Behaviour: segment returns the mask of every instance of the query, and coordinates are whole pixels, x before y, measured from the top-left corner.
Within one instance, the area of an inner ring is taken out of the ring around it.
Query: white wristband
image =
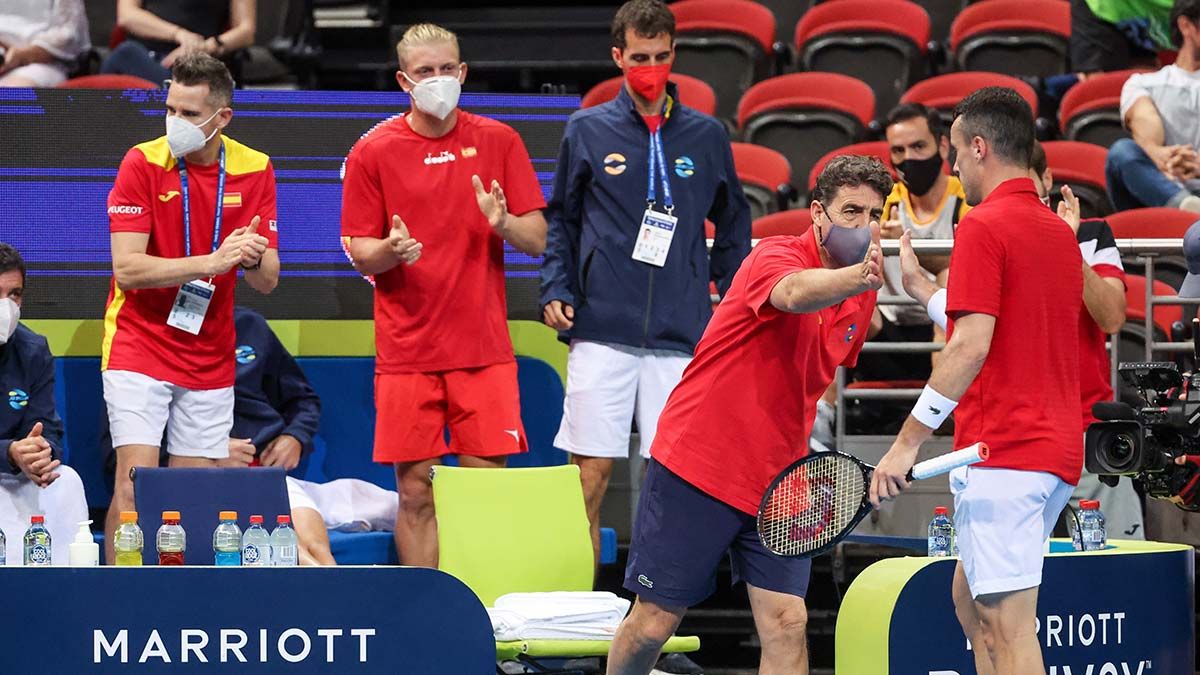
[[[946,398],[927,384],[912,410],[911,415],[924,425],[936,430],[957,406],[957,402]]]
[[[946,304],[946,300],[947,292],[945,288],[941,288],[934,293],[930,298],[926,308],[929,318],[942,329],[945,330],[947,325]]]

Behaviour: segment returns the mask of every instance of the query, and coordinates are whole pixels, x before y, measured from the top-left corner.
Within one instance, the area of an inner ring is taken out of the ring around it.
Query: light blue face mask
[[[871,243],[871,230],[867,227],[854,228],[841,226],[833,222],[828,213],[824,212],[826,219],[830,224],[830,228],[821,244],[840,267],[844,267],[862,262]]]

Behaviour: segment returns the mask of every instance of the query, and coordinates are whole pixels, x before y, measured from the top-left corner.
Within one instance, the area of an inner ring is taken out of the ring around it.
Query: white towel
[[[508,640],[515,633],[522,639],[555,639],[610,640],[630,607],[629,601],[607,592],[549,592],[545,593],[512,593],[498,598],[493,609],[488,611],[493,617],[493,625],[498,640]],[[501,637],[500,628],[506,637]]]

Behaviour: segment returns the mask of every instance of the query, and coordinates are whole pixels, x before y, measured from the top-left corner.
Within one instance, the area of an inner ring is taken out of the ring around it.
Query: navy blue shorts
[[[624,587],[646,600],[668,607],[691,607],[703,601],[716,590],[716,575],[721,558],[728,552],[735,584],[741,581],[758,588],[805,597],[810,579],[811,560],[807,558],[784,558],[771,553],[761,544],[756,529],[756,518],[720,501],[696,488],[651,458],[648,464],[637,510]]]

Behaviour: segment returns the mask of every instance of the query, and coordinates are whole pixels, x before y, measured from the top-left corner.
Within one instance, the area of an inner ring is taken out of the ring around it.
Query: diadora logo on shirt
[[[249,364],[257,359],[256,351],[251,345],[240,345],[235,350],[235,358],[238,364]]]
[[[163,202],[168,202],[172,199],[180,195],[179,191],[172,190],[162,194],[158,195],[158,199]]]
[[[25,391],[15,388],[8,392],[8,396],[9,406],[15,410],[20,410],[28,406],[28,395]]]
[[[429,152],[424,160],[424,164],[429,165],[443,164],[456,161],[457,157],[451,151],[443,151],[435,156]]]
[[[675,165],[674,170],[676,175],[682,178],[688,178],[695,174],[695,166],[693,160],[687,156],[681,156],[675,160]]]
[[[626,157],[619,153],[610,153],[604,159],[604,169],[607,174],[614,176],[620,176],[626,169]]]
[[[134,205],[114,205],[109,207],[107,211],[109,215],[141,215],[145,210],[143,207]]]

